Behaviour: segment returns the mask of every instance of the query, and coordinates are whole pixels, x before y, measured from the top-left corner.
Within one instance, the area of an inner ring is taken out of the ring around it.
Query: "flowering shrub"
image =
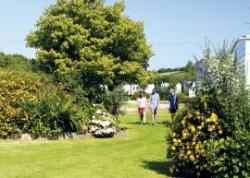
[[[93,136],[101,138],[106,137],[111,137],[116,133],[118,128],[117,123],[117,118],[113,115],[107,112],[102,105],[98,104],[100,105],[94,105],[94,107],[96,110],[92,117],[92,118],[89,124],[89,132],[91,132]]]
[[[249,93],[246,89],[245,76],[244,78],[242,68],[237,62],[237,58],[233,61],[233,49],[227,50],[225,47],[216,51],[214,56],[211,56],[210,49],[206,50],[202,61],[203,65],[200,66],[201,75],[199,75],[200,79],[200,84],[197,91],[197,97],[187,105],[187,109],[177,117],[173,124],[173,133],[170,138],[173,160],[173,173],[178,176],[185,177],[249,177],[250,167],[250,152],[250,139],[249,135],[250,125],[250,106]]]
[[[0,70],[0,138],[20,138],[22,133],[28,133],[35,137],[43,136],[50,137],[56,137],[59,133],[67,131],[78,131],[81,126],[85,124],[88,117],[85,112],[81,107],[74,103],[74,97],[69,93],[65,92],[63,86],[56,86],[41,80],[35,73],[23,73]]]
[[[37,100],[36,92],[38,92],[39,88],[42,84],[36,77],[29,75],[24,74],[22,75],[13,72],[9,72],[2,70],[0,70],[0,113],[0,137],[4,138],[11,137],[19,137],[23,130],[24,124],[28,122],[29,118],[26,112],[22,108],[20,104],[18,104],[20,98],[26,98],[29,100]]]
[[[209,115],[202,113],[199,111],[191,111],[186,110],[180,115],[176,119],[173,126],[173,132],[170,138],[171,148],[171,153],[173,160],[173,165],[172,170],[174,175],[179,176],[194,177],[198,176],[205,177],[210,175],[210,172],[208,164],[208,157],[207,146],[211,138],[215,139],[217,141],[212,142],[213,145],[216,146],[220,143],[224,142],[223,135],[223,128],[221,123],[219,122],[218,117],[214,112]]]

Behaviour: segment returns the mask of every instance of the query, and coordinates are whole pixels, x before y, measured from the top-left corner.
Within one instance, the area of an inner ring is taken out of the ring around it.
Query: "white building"
[[[165,88],[169,87],[169,83],[163,82],[162,80],[161,86],[160,84],[161,88]]]
[[[125,84],[124,87],[124,89],[128,96],[129,95],[133,95],[134,93],[139,91],[140,89],[139,85],[137,84]]]
[[[127,95],[134,95],[136,92],[143,91],[142,87],[141,89],[140,86],[137,84],[125,84],[124,87],[124,89]],[[154,88],[155,88],[155,84],[148,84],[144,90],[144,92],[148,93],[146,94],[151,94]]]
[[[183,88],[184,93],[185,93],[190,97],[195,97],[195,89],[196,87],[195,82],[191,81],[184,81],[182,82]]]
[[[241,67],[243,67],[245,76],[246,78],[246,85],[250,86],[250,35],[245,35],[247,36],[243,36],[236,41],[235,53],[237,60],[239,60]]]
[[[177,83],[175,87],[175,92],[178,94],[182,92],[182,84],[181,83]]]
[[[145,89],[144,91],[148,94],[151,94],[153,90],[155,87],[155,85],[153,84],[148,84]]]

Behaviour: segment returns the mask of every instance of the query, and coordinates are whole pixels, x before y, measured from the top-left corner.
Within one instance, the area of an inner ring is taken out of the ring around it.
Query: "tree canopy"
[[[125,82],[133,82],[141,83],[144,79],[149,59],[152,55],[151,47],[146,42],[146,38],[144,32],[144,26],[142,22],[137,22],[133,21],[128,17],[122,14],[126,5],[120,2],[110,6],[106,6],[103,0],[59,0],[54,4],[47,8],[36,24],[36,30],[27,35],[27,45],[37,49],[37,57],[41,64],[41,67],[45,72],[54,74],[60,80],[66,76],[77,76],[77,81],[83,88],[87,87],[96,91],[105,85],[111,88]]]

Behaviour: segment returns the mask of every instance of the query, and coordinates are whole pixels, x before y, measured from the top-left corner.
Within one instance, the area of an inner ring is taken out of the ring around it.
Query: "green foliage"
[[[204,61],[207,68],[207,73],[203,76],[202,81],[202,86],[198,94],[201,95],[207,95],[208,104],[207,108],[218,114],[220,118],[223,118],[224,123],[229,135],[233,135],[236,130],[240,127],[249,129],[250,127],[249,118],[250,112],[249,93],[246,89],[244,73],[243,70],[237,62],[236,64],[233,60],[233,49],[228,49],[225,47],[215,51],[215,56],[213,57],[209,54],[204,54]],[[210,51],[209,49],[205,51]],[[209,57],[205,58],[207,56]]]
[[[180,103],[186,103],[186,104],[190,102],[191,98],[184,93],[180,92],[182,93],[178,93],[177,96],[179,100]]]
[[[125,103],[127,102],[128,98],[126,95],[126,93],[123,88],[124,87],[120,86],[111,91],[107,91],[103,100],[103,103],[106,109],[112,114],[116,116],[119,114],[121,114],[121,106]]]
[[[213,177],[217,177],[218,178],[222,177],[229,178],[233,177],[238,178],[246,178],[250,177],[250,150],[250,135],[249,130],[239,130],[236,134],[237,136],[233,138],[228,137],[224,144],[220,144],[217,149],[211,149],[211,155],[212,159],[209,165],[213,171]]]
[[[207,94],[208,103],[207,108],[216,112],[223,122],[223,126],[225,127],[225,132],[227,137],[225,143],[220,145],[219,149],[208,149],[212,160],[210,166],[212,170],[215,170],[213,174],[214,177],[249,177],[249,161],[250,157],[249,152],[249,145],[250,139],[249,135],[250,123],[249,117],[250,113],[250,108],[249,93],[246,88],[244,73],[243,69],[238,62],[233,61],[233,48],[226,49],[225,45],[222,49],[215,51],[215,56],[211,57],[208,48],[204,56],[206,56],[205,60],[207,68],[207,73],[204,77],[203,84],[203,89],[201,89],[200,94]]]
[[[160,73],[160,77],[159,75],[157,80],[156,78],[156,84],[161,84],[161,82],[165,82],[170,84],[171,86],[176,87],[174,86],[178,83],[180,83],[185,80],[194,81],[196,78],[196,68],[192,61],[188,61],[188,62],[185,67],[179,68],[174,68],[160,69],[159,68],[158,73]]]
[[[168,100],[169,97],[171,93],[170,90],[170,88],[175,88],[173,87],[157,87],[155,88],[156,92],[160,95],[161,100]]]
[[[249,177],[249,161],[250,157],[249,152],[249,117],[250,113],[249,96],[245,83],[244,74],[238,63],[233,61],[233,49],[224,47],[215,51],[213,56],[209,48],[205,50],[203,61],[204,67],[200,72],[201,85],[198,91],[198,97],[192,100],[188,105],[187,109],[183,114],[187,116],[173,121],[175,138],[171,136],[172,146],[177,146],[172,153],[174,164],[174,173],[177,175],[193,177]],[[197,154],[190,157],[196,149],[193,149],[191,144],[184,143],[179,145],[176,145],[176,139],[180,139],[180,136],[184,137],[184,135],[196,142],[197,138],[202,138],[201,143],[204,155]],[[195,119],[189,118],[197,112]],[[202,158],[202,159],[195,163],[196,158]],[[195,122],[201,117],[202,122]],[[184,124],[188,128],[183,127]],[[187,129],[186,134],[183,133]],[[197,137],[193,134],[196,133]],[[189,150],[189,155],[187,151]]]
[[[146,43],[146,39],[143,30],[143,23],[139,22],[134,22],[126,16],[122,15],[125,7],[124,3],[117,3],[111,6],[105,6],[103,1],[63,0],[58,0],[55,5],[50,6],[40,18],[37,23],[37,29],[27,36],[27,44],[31,47],[38,48],[37,55],[40,65],[45,72],[55,74],[56,78],[59,82],[67,80],[72,76],[72,80],[82,87],[85,91],[89,99],[94,100],[97,95],[101,95],[103,91],[101,87],[105,85],[112,88],[125,82],[136,82],[141,83],[145,78],[148,61],[152,54],[150,47]]]
[[[195,77],[196,73],[196,68],[192,61],[188,61],[188,62],[185,67],[185,71],[189,73],[193,76]]]
[[[171,72],[180,71],[185,71],[185,67],[182,67],[178,68],[161,68],[156,72],[161,73]]]
[[[56,86],[46,81],[42,80],[38,74],[32,73],[16,72],[5,70],[0,70],[0,122],[0,138],[19,138],[22,133],[27,133],[32,134],[33,137],[45,136],[50,137],[54,137],[63,132],[73,131],[76,132],[80,130],[80,127],[88,122],[89,113],[88,108],[88,101],[84,105],[80,105],[80,102],[76,101],[74,97],[69,93],[65,91],[64,87],[60,85]]]
[[[28,59],[25,57],[21,55],[16,54],[12,55],[7,55],[3,53],[0,53],[0,67],[3,68],[11,70],[26,71],[32,71],[33,69],[33,60]]]
[[[207,110],[200,110],[191,105],[178,113],[177,117],[173,120],[172,125],[173,130],[172,134],[169,138],[169,142],[171,145],[170,156],[172,157],[173,161],[172,171],[174,176],[187,177],[211,177],[211,168],[209,165],[210,160],[211,162],[211,157],[209,157],[209,153],[210,149],[216,149],[219,144],[223,144],[225,135],[222,121],[218,117],[215,113],[212,113]],[[200,108],[207,104],[206,102],[206,98],[201,98]]]
[[[158,77],[160,78],[158,78],[156,83],[160,85],[162,82],[170,84],[170,85],[173,89],[177,83],[180,83],[185,80],[193,81],[195,78],[196,77],[192,74],[187,72],[173,72],[175,73],[171,73],[167,75],[163,75],[163,74]]]
[[[31,120],[27,123],[26,123],[24,127],[23,132],[27,133],[31,133],[34,138],[36,138],[40,136],[45,137],[57,137],[60,133],[65,132],[79,132],[83,125],[85,125],[88,120],[84,110],[77,105],[73,104],[73,98],[65,98],[64,96],[57,93],[53,91],[47,91],[45,90],[40,93],[37,101],[32,101],[23,99],[19,102],[21,106]]]
[[[155,91],[156,89],[156,91],[160,96],[162,100],[168,100],[171,93],[171,89],[175,88],[175,86],[171,85],[167,87],[156,87]],[[185,103],[189,102],[189,100],[190,98],[185,94],[181,92],[182,93],[178,93],[177,96],[179,100],[180,103]]]

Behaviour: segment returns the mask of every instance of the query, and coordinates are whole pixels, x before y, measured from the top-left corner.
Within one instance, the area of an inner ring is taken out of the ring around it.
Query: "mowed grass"
[[[0,177],[7,178],[162,178],[170,176],[168,170],[171,161],[166,160],[166,136],[171,130],[166,127],[164,122],[168,121],[169,116],[166,110],[160,110],[158,116],[158,124],[154,126],[150,124],[143,126],[139,123],[138,114],[133,112],[120,117],[121,126],[129,128],[124,136],[118,136],[108,139],[100,139],[88,138],[81,140],[47,141],[0,141]],[[149,112],[147,120],[151,122]]]

